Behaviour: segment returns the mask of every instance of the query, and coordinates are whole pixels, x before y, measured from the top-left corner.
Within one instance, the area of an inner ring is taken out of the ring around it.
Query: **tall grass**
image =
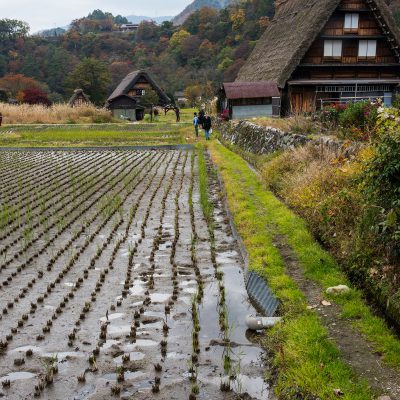
[[[3,124],[42,124],[89,123],[103,123],[112,122],[113,119],[109,111],[103,108],[99,109],[92,105],[84,105],[77,107],[71,107],[66,104],[56,104],[50,107],[39,105],[20,104],[16,105],[3,103],[0,103],[0,111],[3,116]]]

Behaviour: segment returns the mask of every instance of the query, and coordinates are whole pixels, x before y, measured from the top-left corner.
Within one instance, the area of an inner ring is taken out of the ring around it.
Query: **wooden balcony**
[[[328,28],[323,31],[321,38],[339,38],[343,39],[350,38],[356,39],[361,37],[364,38],[376,38],[378,39],[386,37],[382,34],[378,28],[360,28],[356,29],[332,28]]]
[[[363,58],[356,56],[344,56],[336,58],[320,57],[322,56],[316,56],[314,57],[307,57],[301,65],[302,66],[312,67],[313,66],[336,66],[334,67],[343,66],[353,66],[355,67],[372,65],[376,67],[379,63],[379,66],[394,66],[399,67],[399,64],[393,62],[393,57],[389,56],[382,56]]]

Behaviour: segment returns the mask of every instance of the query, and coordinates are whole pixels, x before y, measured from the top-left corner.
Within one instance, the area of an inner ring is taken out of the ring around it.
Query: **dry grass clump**
[[[22,104],[16,105],[0,103],[0,111],[3,116],[3,124],[55,124],[94,123],[103,123],[112,122],[113,119],[109,111],[103,108],[99,109],[92,105],[84,105],[76,107],[71,107],[66,104],[56,104],[49,107],[41,105],[36,105]]]
[[[320,124],[311,117],[307,115],[303,114],[294,114],[289,117],[285,118],[261,117],[249,119],[249,121],[257,125],[275,128],[280,129],[286,132],[291,132],[297,134],[307,135],[311,135],[318,134],[321,130]]]
[[[319,148],[311,144],[283,153],[265,164],[261,171],[264,182],[289,205],[307,220],[314,234],[331,247],[335,247],[335,253],[338,258],[345,256],[350,237],[354,234],[354,228],[357,216],[362,212],[360,193],[354,179],[360,171],[360,162],[356,160],[351,161],[337,158],[335,153],[326,149],[322,154]]]
[[[263,178],[267,185],[276,192],[286,191],[294,185],[297,185],[296,180],[309,179],[301,176],[309,174],[312,176],[321,171],[330,170],[336,157],[334,152],[325,150],[322,154],[319,148],[312,144],[308,144],[283,153],[266,163],[261,170]]]
[[[251,118],[247,120],[252,123],[262,126],[267,127],[271,127],[283,130],[284,131],[288,131],[290,127],[289,119],[288,118],[284,118],[262,117],[257,117],[255,118]]]

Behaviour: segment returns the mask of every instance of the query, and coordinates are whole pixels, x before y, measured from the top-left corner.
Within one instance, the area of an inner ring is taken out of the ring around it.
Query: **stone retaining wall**
[[[311,138],[303,135],[288,133],[276,128],[260,126],[247,121],[227,121],[215,120],[214,125],[218,130],[224,141],[237,146],[246,151],[256,154],[266,154],[281,150],[288,150],[310,143],[320,147],[322,151],[326,150],[333,151],[338,155],[349,157],[358,151],[362,145],[361,143],[351,143],[338,140],[330,137],[324,136],[316,138]]]

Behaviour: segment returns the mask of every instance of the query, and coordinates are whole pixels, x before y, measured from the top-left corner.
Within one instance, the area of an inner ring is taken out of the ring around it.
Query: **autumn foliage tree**
[[[44,105],[49,106],[52,104],[49,100],[48,95],[44,91],[39,88],[31,88],[23,91],[23,102],[29,104],[40,104]]]
[[[187,87],[184,91],[184,95],[187,99],[189,103],[192,107],[197,106],[200,98],[201,98],[203,91],[202,85],[196,84],[195,85],[191,85]]]
[[[189,86],[199,84],[203,86],[209,81],[213,82],[214,89],[222,80],[234,80],[240,68],[248,57],[256,42],[267,27],[274,11],[273,0],[247,0],[235,2],[221,10],[205,7],[194,12],[178,27],[167,21],[159,25],[153,22],[142,22],[136,32],[115,32],[120,24],[125,22],[124,18],[97,9],[87,16],[73,22],[65,33],[54,36],[27,35],[27,25],[20,21],[0,20],[0,77],[10,73],[21,74],[47,85],[52,99],[61,98],[67,100],[75,88],[83,88],[97,104],[102,104],[107,96],[125,76],[128,72],[139,69],[147,69],[168,92],[173,93]]]
[[[39,89],[41,85],[39,82],[32,78],[25,76],[21,74],[8,74],[1,78],[0,79],[0,87],[10,93],[11,96],[15,98],[19,97],[22,93],[28,89]],[[23,100],[23,96],[22,98],[19,100]]]

